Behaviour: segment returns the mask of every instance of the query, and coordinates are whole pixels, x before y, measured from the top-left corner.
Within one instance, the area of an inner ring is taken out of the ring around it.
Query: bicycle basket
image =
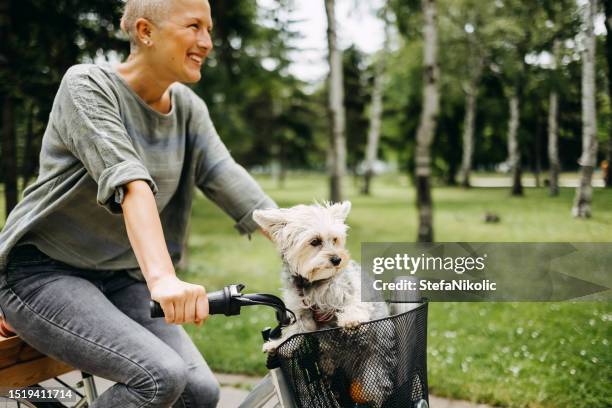
[[[412,408],[421,400],[428,401],[426,357],[427,325],[427,302],[414,309],[401,314],[365,323],[354,329],[336,328],[295,335],[284,342],[277,348],[278,362],[292,390],[298,408],[355,408],[359,407],[378,408]]]

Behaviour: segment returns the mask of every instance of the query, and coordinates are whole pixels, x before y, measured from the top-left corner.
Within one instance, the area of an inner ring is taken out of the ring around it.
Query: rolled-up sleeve
[[[82,68],[69,70],[63,80],[58,93],[58,114],[64,115],[63,122],[67,128],[60,132],[68,149],[82,162],[88,173],[98,185],[96,201],[112,213],[120,213],[124,194],[124,185],[134,180],[143,180],[148,183],[154,194],[157,193],[157,186],[135,150],[130,138],[120,116],[119,103],[112,91],[103,84],[97,82]]]
[[[236,221],[235,228],[242,234],[250,234],[259,228],[251,216],[255,209],[276,208],[276,204],[270,197],[265,194],[259,185],[247,171],[233,159],[215,130],[204,102],[198,99],[194,104],[194,108],[198,110],[193,130],[194,134],[196,151],[196,184],[204,194]]]

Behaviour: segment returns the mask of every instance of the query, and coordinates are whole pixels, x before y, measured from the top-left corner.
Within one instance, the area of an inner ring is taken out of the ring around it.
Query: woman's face
[[[159,74],[168,80],[189,83],[198,82],[201,77],[201,67],[205,59],[213,47],[211,38],[212,22],[210,7],[207,0],[173,0],[171,10],[166,19],[155,25],[155,29],[151,31],[152,46],[149,50],[151,59]]]

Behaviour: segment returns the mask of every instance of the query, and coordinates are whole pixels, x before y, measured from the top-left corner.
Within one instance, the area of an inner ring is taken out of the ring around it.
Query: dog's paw
[[[350,329],[354,329],[359,328],[361,324],[369,321],[370,315],[362,310],[353,308],[345,311],[337,315],[337,322],[339,327]]]
[[[278,347],[281,343],[281,341],[277,340],[270,340],[266,342],[265,342],[262,347],[262,351],[265,353],[275,353]]]
[[[342,328],[350,329],[354,329],[358,328],[361,324],[362,323],[360,320],[356,319],[353,317],[344,317],[340,315],[339,317],[338,315],[338,326]]]

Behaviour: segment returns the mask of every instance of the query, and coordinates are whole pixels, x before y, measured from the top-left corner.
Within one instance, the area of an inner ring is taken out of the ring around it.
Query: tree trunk
[[[612,0],[604,0],[605,20],[605,26],[607,31],[606,42],[606,56],[608,68],[608,94],[610,103],[612,103]],[[611,170],[612,162],[612,117],[610,117],[608,121],[608,135],[607,158],[607,167],[605,177],[605,183],[606,187],[612,187],[612,168]]]
[[[4,185],[6,217],[16,205],[18,201],[17,180],[17,176],[18,170],[17,166],[16,147],[14,120],[14,101],[9,97],[4,94],[2,102],[2,172]]]
[[[472,166],[474,145],[474,127],[476,110],[477,94],[477,81],[471,80],[465,91],[465,112],[462,145],[463,143],[463,151],[461,169],[461,185],[464,187],[470,187],[470,175]]]
[[[558,185],[560,168],[560,164],[558,152],[558,94],[554,89],[550,94],[549,101],[548,124],[548,155],[550,167],[550,173],[549,194],[556,197],[559,193],[559,187]]]
[[[437,58],[438,47],[437,38],[437,13],[435,0],[422,0],[422,4],[424,19],[424,73],[423,106],[416,138],[417,139],[415,167],[417,196],[417,206],[419,213],[418,242],[433,242],[433,232],[431,186],[431,145],[435,132],[439,107],[439,93],[438,88],[439,70]]]
[[[536,113],[536,129],[535,136],[534,151],[533,170],[535,181],[535,187],[537,188],[541,187],[540,177],[541,169],[541,158],[540,160],[541,152],[541,144],[542,122],[540,119],[540,114],[538,110]]]
[[[373,169],[377,156],[382,118],[383,110],[384,77],[385,71],[385,64],[388,52],[389,44],[389,23],[386,14],[386,8],[383,12],[383,18],[385,26],[385,34],[383,48],[379,55],[379,59],[376,64],[374,83],[372,94],[372,101],[370,111],[370,124],[367,141],[364,180],[362,193],[366,195],[370,195],[370,190],[371,180],[374,174]]]
[[[548,153],[550,172],[549,194],[556,197],[559,193],[559,183],[560,163],[558,151],[558,92],[553,88],[550,93],[549,100],[548,123]],[[560,41],[555,39],[553,47],[553,53],[555,61],[555,70],[558,71],[558,67],[560,51]],[[556,84],[557,81],[552,81]]]
[[[508,131],[508,161],[510,165],[513,181],[511,194],[515,196],[523,195],[523,192],[521,180],[521,159],[518,141],[518,128],[520,121],[520,109],[518,93],[514,92],[510,98],[510,104],[509,102],[510,111]]]
[[[596,12],[596,0],[591,0],[584,7],[583,13],[586,30],[584,34],[584,49],[582,53],[582,152],[579,162],[581,167],[580,182],[577,188],[572,213],[575,217],[586,218],[591,217],[592,189],[591,183],[594,169],[596,164],[597,148],[596,128],[595,73],[595,40],[593,20]]]
[[[345,112],[343,103],[344,99],[342,63],[342,56],[337,44],[335,12],[335,0],[325,0],[325,6],[328,24],[327,34],[329,54],[328,57],[330,69],[328,84],[329,88],[328,108],[330,124],[330,142],[331,146],[330,179],[330,200],[333,202],[340,202],[343,198],[343,192],[342,185],[346,164],[345,116]]]
[[[383,104],[382,99],[383,93],[384,53],[380,53],[381,60],[378,62],[376,72],[372,97],[372,103],[370,111],[370,124],[367,141],[365,170],[364,179],[363,194],[370,195],[370,184],[373,173],[374,164],[377,158],[378,144],[379,144]]]

